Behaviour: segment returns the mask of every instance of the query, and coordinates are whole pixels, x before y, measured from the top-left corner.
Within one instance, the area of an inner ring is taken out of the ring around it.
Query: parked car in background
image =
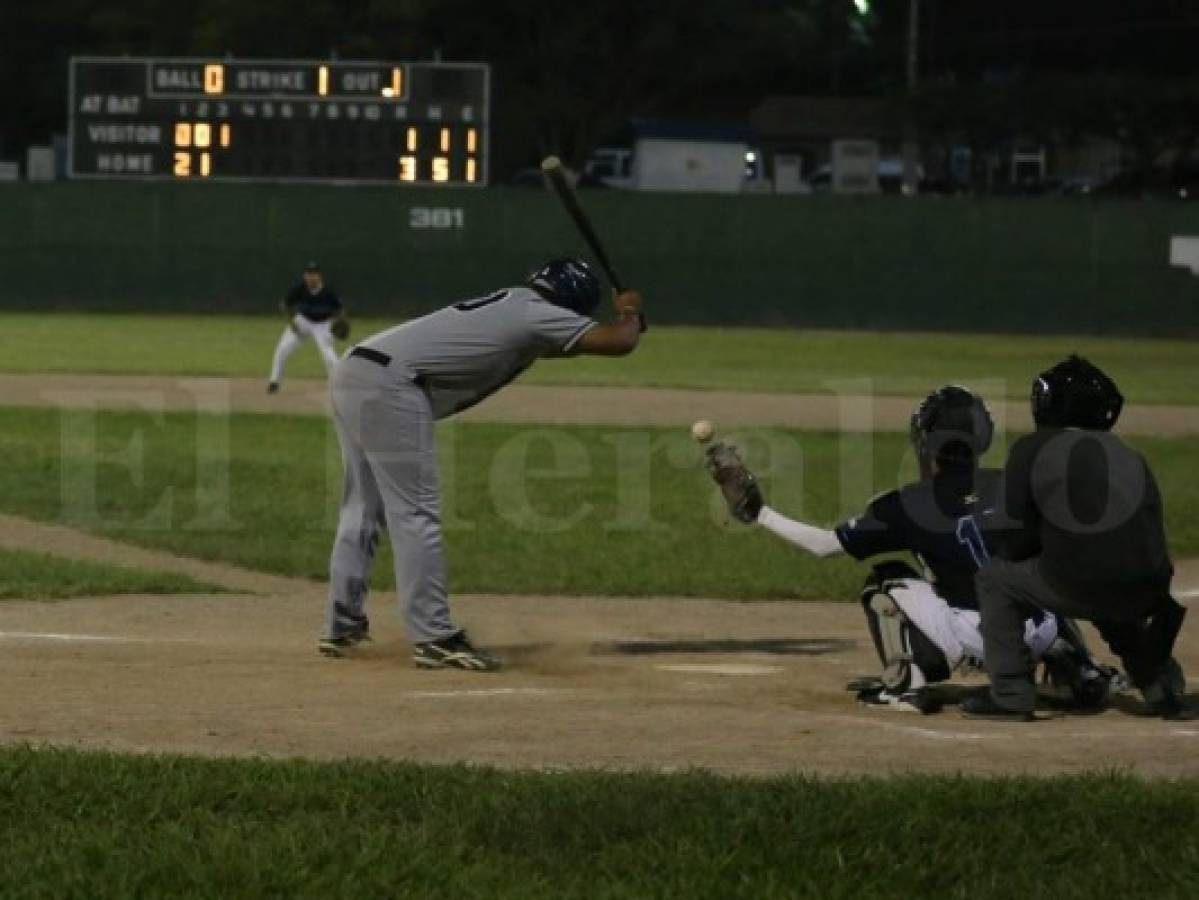
[[[1199,199],[1199,164],[1188,163],[1167,167],[1122,171],[1093,187],[1089,192],[1093,196],[1162,200],[1179,200],[1183,201]]]
[[[891,194],[901,193],[903,184],[903,160],[898,158],[885,157],[879,159],[877,170],[880,193]],[[827,193],[831,191],[832,179],[832,163],[826,163],[814,169],[805,181],[813,193]],[[925,173],[922,164],[918,170],[918,177],[922,183],[925,179]]]

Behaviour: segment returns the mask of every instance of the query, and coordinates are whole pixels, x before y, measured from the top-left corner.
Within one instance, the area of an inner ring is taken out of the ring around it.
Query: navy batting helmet
[[[1087,360],[1075,354],[1042,373],[1034,380],[1031,396],[1032,416],[1038,427],[1077,428],[1108,431],[1115,425],[1123,406],[1124,399],[1113,380]]]
[[[989,448],[993,439],[994,427],[991,415],[983,399],[965,387],[946,385],[929,394],[915,409],[910,420],[909,439],[918,457],[921,473],[926,477],[931,475],[934,461],[942,466],[973,465]]]
[[[592,316],[599,304],[601,293],[601,283],[594,271],[585,261],[577,258],[556,258],[546,263],[529,276],[526,283],[546,300],[585,316]]]

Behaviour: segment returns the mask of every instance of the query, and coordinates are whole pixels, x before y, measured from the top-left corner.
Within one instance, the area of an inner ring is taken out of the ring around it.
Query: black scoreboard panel
[[[373,182],[484,185],[487,179],[489,67],[479,63],[301,61],[210,59],[72,58],[70,74],[70,176],[77,178]]]

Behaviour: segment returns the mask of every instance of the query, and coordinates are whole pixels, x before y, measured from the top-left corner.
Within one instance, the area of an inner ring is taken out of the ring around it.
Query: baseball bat
[[[568,181],[560,159],[556,156],[547,156],[541,164],[541,168],[571,218],[615,290],[619,292],[625,291],[625,286],[615,271],[602,244],[591,223],[589,218],[579,203],[575,192]]]

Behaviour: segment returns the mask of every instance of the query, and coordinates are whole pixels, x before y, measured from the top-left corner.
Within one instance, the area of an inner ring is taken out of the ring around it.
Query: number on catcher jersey
[[[981,568],[989,562],[990,555],[982,533],[977,521],[972,514],[960,517],[957,523],[956,534],[957,539],[969,552],[977,567]]]
[[[883,494],[873,500],[864,514],[837,527],[836,534],[842,546],[850,556],[861,559],[896,551],[908,551],[917,554],[934,575],[937,592],[953,606],[964,609],[977,609],[974,574],[990,557],[986,535],[974,513],[985,516],[999,490],[1000,472],[983,468],[975,472],[948,471]]]

